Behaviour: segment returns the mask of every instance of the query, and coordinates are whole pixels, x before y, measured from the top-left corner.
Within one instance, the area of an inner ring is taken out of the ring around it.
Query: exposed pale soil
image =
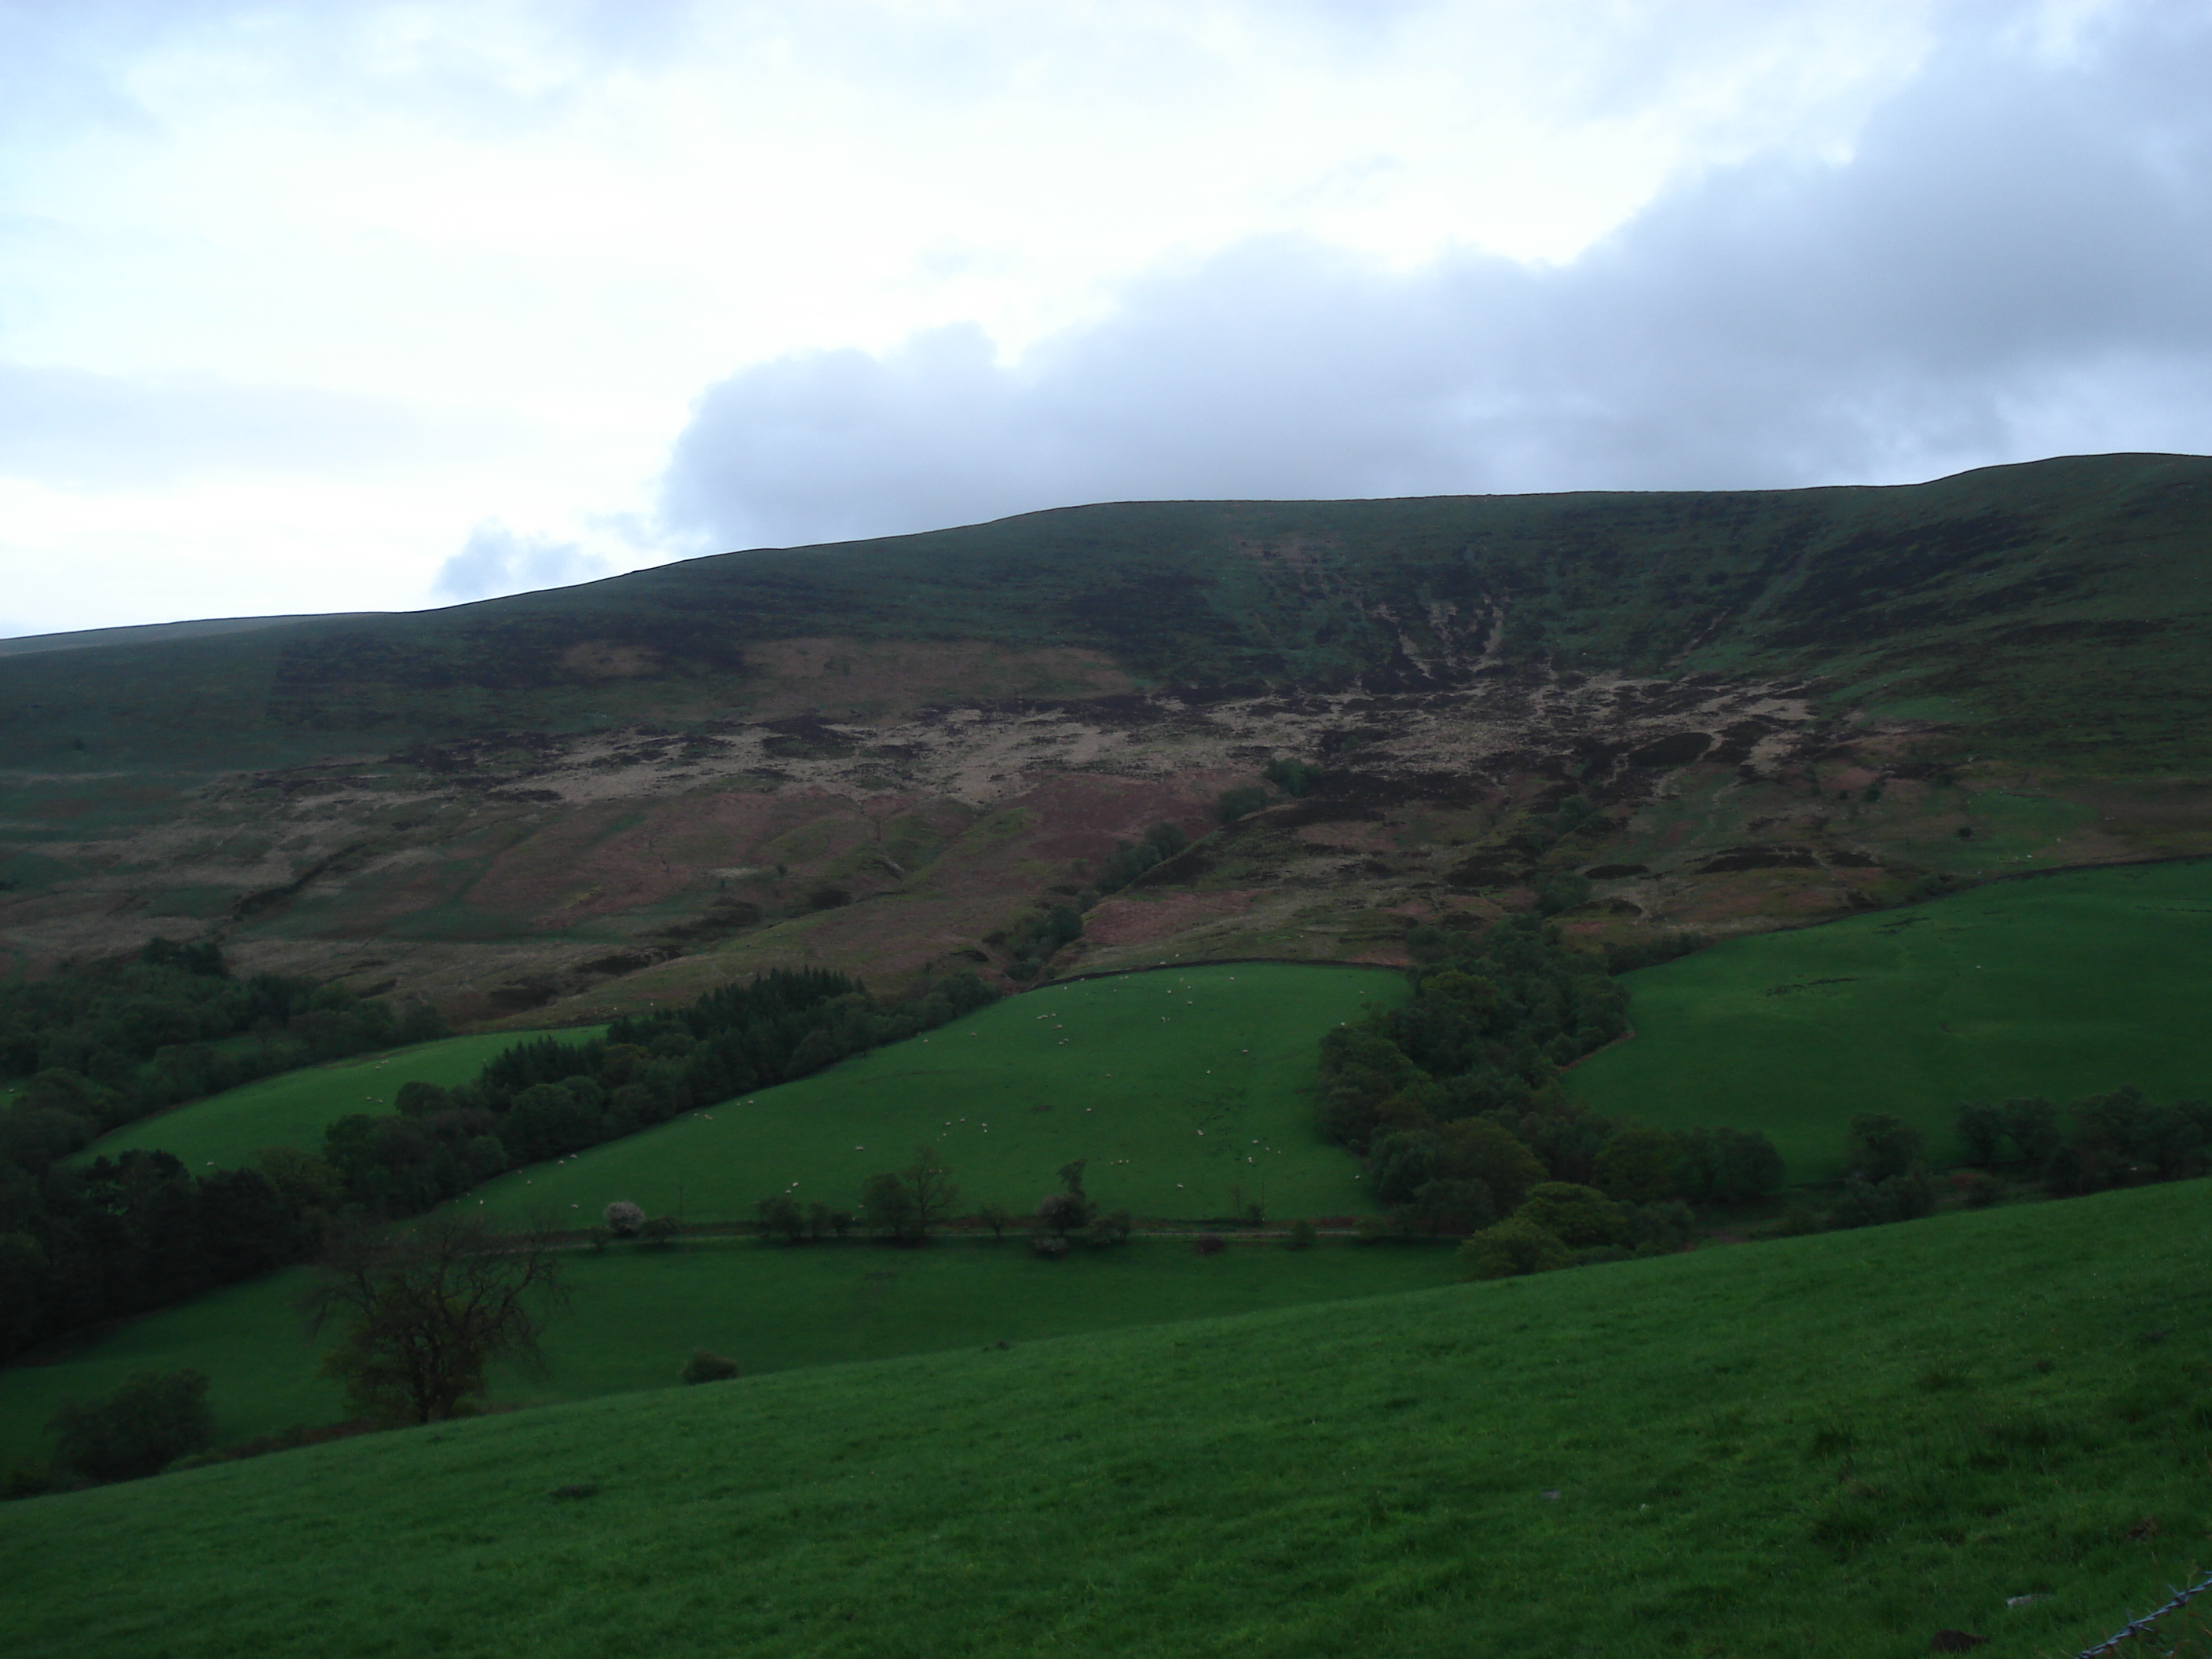
[[[1893,900],[1933,870],[1978,873],[2206,849],[2202,787],[2065,798],[2063,785],[1984,776],[1916,759],[1942,736],[1924,723],[1855,724],[1820,714],[1804,685],[1488,672],[1433,690],[1199,699],[1138,692],[1099,654],[801,639],[754,650],[778,677],[751,708],[682,732],[641,726],[568,738],[514,732],[206,781],[163,821],[101,835],[75,830],[74,799],[56,799],[32,850],[50,874],[0,894],[0,941],[27,965],[125,949],[152,935],[222,934],[240,965],[325,974],[433,996],[461,1021],[582,1019],[682,994],[778,963],[822,963],[886,985],[951,964],[997,971],[1007,928],[1028,910],[1073,896],[1118,842],[1170,820],[1199,845],[1091,912],[1088,935],[1053,963],[1055,973],[1206,955],[1401,961],[1409,924],[1526,903],[1547,872],[1589,871],[1593,896],[1562,921],[1593,938],[1686,926],[1721,931],[1783,926]],[[1218,831],[1212,803],[1280,755],[1321,763],[1331,780]],[[1602,815],[1563,842],[1535,832],[1551,805],[1583,791]],[[613,677],[651,672],[643,658],[579,646],[575,670]],[[1051,698],[975,696],[974,689],[1050,686]],[[1478,665],[1488,619],[1472,619],[1465,654]],[[966,684],[970,695],[921,702],[921,690]]]

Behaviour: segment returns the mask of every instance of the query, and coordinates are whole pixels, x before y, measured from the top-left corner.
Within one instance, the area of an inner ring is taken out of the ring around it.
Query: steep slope
[[[919,537],[706,558],[586,586],[416,615],[309,620],[228,635],[0,658],[1,940],[27,963],[211,929],[249,959],[430,991],[459,1018],[567,1019],[696,988],[771,961],[818,960],[890,981],[951,959],[1006,961],[999,937],[1027,907],[1079,890],[1115,843],[1163,819],[1205,832],[1215,796],[1280,756],[1320,765],[1328,777],[1105,906],[1090,931],[1097,966],[1185,953],[1389,959],[1408,919],[1485,908],[1565,869],[1597,872],[1589,929],[1753,928],[1843,912],[2027,859],[2088,862],[2212,849],[2205,808],[2212,681],[2204,568],[2212,462],[2183,456],[2055,459],[1904,488],[1323,502],[1123,504],[1068,509]],[[1577,791],[1604,810],[1565,840],[1535,821]]]

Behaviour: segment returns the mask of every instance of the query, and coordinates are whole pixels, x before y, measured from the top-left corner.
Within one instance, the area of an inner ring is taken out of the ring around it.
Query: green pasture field
[[[2044,1095],[2062,1102],[2133,1082],[2155,1098],[2201,1097],[2212,1090],[2212,1027],[2203,1000],[2212,974],[2212,860],[2059,873],[1996,884],[1917,906],[1737,940],[1626,977],[1635,1039],[1594,1056],[1569,1074],[1569,1089],[1599,1109],[1667,1127],[1723,1124],[1766,1133],[1784,1155],[1793,1182],[1822,1182],[1839,1174],[1845,1125],[1856,1112],[1893,1112],[1922,1127],[1938,1164],[1963,1157],[1952,1129],[1956,1107],[1967,1099]]]
[[[167,1151],[194,1170],[245,1166],[264,1148],[285,1144],[317,1151],[327,1125],[351,1113],[389,1113],[399,1086],[412,1080],[449,1086],[472,1079],[488,1060],[541,1033],[506,1032],[455,1037],[380,1052],[267,1078],[120,1127],[78,1155],[82,1160],[134,1149]],[[580,1044],[605,1034],[603,1026],[550,1033]]]
[[[1992,1655],[2075,1653],[2205,1568],[2212,1501],[2212,1184],[2200,1182],[1481,1285],[673,1389],[406,1431],[0,1508],[0,1569],[11,1653],[26,1659],[436,1653],[459,1659],[726,1656],[1226,1656],[1766,1655],[1860,1659],[1924,1654],[1945,1628],[1990,1638]]]
[[[1317,1134],[1310,1090],[1322,1034],[1371,1006],[1392,1006],[1408,994],[1399,974],[1344,967],[1227,964],[1132,974],[1052,986],[1008,1000],[927,1035],[855,1057],[816,1076],[742,1097],[558,1162],[510,1173],[463,1200],[509,1219],[542,1213],[561,1225],[589,1224],[614,1200],[696,1221],[753,1218],[757,1200],[774,1193],[853,1208],[866,1176],[910,1164],[919,1145],[934,1145],[962,1188],[963,1209],[994,1200],[1025,1211],[1057,1187],[1056,1170],[1075,1158],[1087,1158],[1086,1188],[1101,1205],[1158,1218],[1231,1215],[1239,1195],[1279,1218],[1346,1214],[1368,1210],[1356,1161]]]
[[[1455,1273],[1449,1245],[1362,1247],[1333,1239],[1293,1252],[1278,1240],[1240,1242],[1218,1256],[1200,1257],[1188,1239],[1136,1240],[1111,1250],[1077,1249],[1060,1262],[1040,1261],[1012,1237],[1004,1242],[941,1241],[915,1249],[860,1242],[793,1246],[726,1239],[689,1241],[666,1251],[627,1246],[564,1256],[570,1300],[548,1327],[546,1374],[501,1373],[491,1403],[531,1405],[669,1386],[697,1346],[735,1358],[749,1375],[1006,1341],[1012,1342],[1449,1284]],[[330,1342],[309,1338],[296,1310],[310,1274],[303,1268],[233,1287],[138,1320],[57,1362],[0,1370],[0,1466],[52,1450],[43,1426],[63,1403],[109,1394],[135,1371],[196,1368],[210,1376],[219,1441],[227,1443],[347,1415],[338,1389],[317,1375],[318,1355]]]

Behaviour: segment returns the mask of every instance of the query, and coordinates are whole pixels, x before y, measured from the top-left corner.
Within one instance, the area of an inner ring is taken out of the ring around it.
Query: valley
[[[8,1031],[22,1075],[0,1079],[0,1310],[23,1358],[0,1371],[0,1579],[48,1588],[3,1609],[12,1653],[2076,1653],[2205,1563],[2207,1085],[2212,888],[2212,460],[2074,457],[1887,489],[1097,505],[871,543],[751,550],[434,612],[264,618],[10,642],[0,653],[0,965],[19,987],[108,980],[74,1025]],[[401,1397],[302,1323],[311,1262],[483,1220],[514,1229],[464,1261],[556,1261],[541,1356],[492,1349],[454,1416],[271,1452]],[[208,1424],[159,1477],[89,1486],[49,1426],[150,1375],[206,1378]]]

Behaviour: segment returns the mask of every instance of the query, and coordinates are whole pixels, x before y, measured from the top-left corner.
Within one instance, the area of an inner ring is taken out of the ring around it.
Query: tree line
[[[1990,1172],[2013,1164],[2038,1174],[2054,1196],[2074,1196],[2115,1188],[2200,1176],[2212,1172],[2212,1103],[2187,1099],[2159,1105],[2132,1084],[2078,1099],[2062,1110],[2053,1101],[2039,1097],[1966,1103],[1958,1111],[1956,1127],[1970,1162]]]
[[[618,1020],[603,1039],[577,1044],[547,1036],[521,1042],[490,1060],[473,1080],[450,1089],[417,1081],[400,1087],[392,1113],[347,1115],[327,1127],[319,1148],[270,1147],[249,1169],[189,1171],[167,1152],[131,1151],[80,1167],[64,1161],[91,1137],[85,1121],[29,1101],[0,1115],[0,1362],[69,1330],[143,1312],[316,1254],[331,1230],[419,1216],[508,1168],[564,1155],[651,1126],[700,1105],[811,1073],[846,1055],[961,1017],[998,995],[970,973],[948,976],[905,1003],[884,1005],[842,974],[782,969],[708,993],[684,1007]]]
[[[787,1194],[770,1194],[756,1206],[764,1237],[781,1237],[793,1245],[848,1234],[860,1225],[890,1243],[910,1245],[926,1243],[930,1229],[954,1218],[961,1199],[960,1189],[933,1146],[919,1147],[912,1164],[870,1176],[860,1185],[857,1211],[841,1208],[817,1200],[802,1206]],[[1033,1254],[1054,1260],[1066,1255],[1073,1242],[1107,1247],[1127,1242],[1134,1222],[1127,1209],[1104,1210],[1089,1195],[1083,1182],[1089,1159],[1079,1158],[1058,1169],[1059,1189],[1048,1193],[1032,1212],[1018,1212],[995,1200],[978,1205],[970,1218],[1001,1240],[1009,1230],[1026,1231]],[[605,1219],[609,1237],[641,1236],[652,1224],[633,1204],[609,1205]]]

